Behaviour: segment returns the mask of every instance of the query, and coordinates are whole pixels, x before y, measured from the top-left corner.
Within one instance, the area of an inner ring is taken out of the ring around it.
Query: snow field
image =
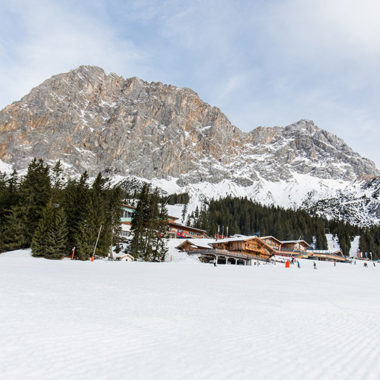
[[[183,265],[176,263],[139,263],[96,261],[92,263],[67,260],[54,261],[32,258],[28,250],[0,254],[0,287],[1,291],[0,314],[0,371],[2,379],[118,379],[122,378],[145,379],[269,379],[380,379],[380,298],[378,290],[380,283],[380,266],[364,268],[360,262],[355,265],[318,262],[318,271],[312,268],[313,261],[301,261],[301,268],[284,269],[284,264],[252,266]]]

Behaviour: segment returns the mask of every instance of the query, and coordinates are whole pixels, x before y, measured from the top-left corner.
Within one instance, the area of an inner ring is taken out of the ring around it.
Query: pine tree
[[[87,260],[92,256],[99,231],[100,229],[101,233],[96,250],[95,255],[103,257],[107,255],[109,244],[106,246],[104,239],[107,231],[105,233],[105,211],[103,195],[103,187],[105,182],[100,173],[96,178],[88,194],[88,199],[86,205],[86,213],[80,225],[79,231],[77,231],[76,238],[79,256],[80,260]]]
[[[166,255],[168,251],[165,240],[167,236],[168,230],[168,214],[165,205],[161,203],[159,206],[159,210],[157,223],[155,239],[153,243],[154,247],[154,253],[153,261],[164,261]]]
[[[149,189],[149,185],[144,184],[139,195],[139,200],[136,206],[136,209],[133,215],[131,226],[131,231],[133,231],[133,237],[131,243],[131,254],[136,258],[142,258],[144,254],[145,244],[145,231],[148,213],[147,209],[148,203]]]
[[[78,181],[72,180],[68,181],[63,191],[63,197],[62,201],[64,210],[66,215],[68,235],[67,242],[67,250],[71,251],[74,247],[78,248],[79,244],[78,239],[80,236],[80,230],[88,212],[89,192],[88,183],[87,185],[88,177],[87,172],[84,172]]]
[[[52,197],[54,203],[61,204],[63,203],[63,199],[64,195],[63,190],[64,186],[64,182],[63,169],[60,161],[57,161],[55,165],[52,169],[51,172],[52,172],[51,179],[52,193],[51,197]]]
[[[19,249],[27,248],[31,245],[26,234],[26,227],[28,222],[26,218],[26,214],[24,209],[21,205],[16,205],[11,208],[9,215],[7,215],[6,220],[5,227],[3,231],[2,244],[2,250],[5,251]]]
[[[51,189],[49,171],[49,167],[45,165],[42,159],[38,160],[33,158],[33,161],[29,164],[27,173],[21,184],[20,191],[20,207],[23,207],[26,217],[26,223],[24,226],[24,231],[27,242],[30,245],[36,228],[42,216],[43,211],[51,197]]]
[[[18,204],[20,195],[19,194],[19,182],[16,170],[14,170],[9,178],[6,174],[0,174],[0,252],[6,251],[6,240],[9,244],[9,242],[12,237],[6,230],[9,228],[9,222],[16,222],[16,220],[13,221],[9,219],[11,212],[12,207],[14,207]],[[16,243],[14,249],[18,248]],[[16,230],[19,226],[15,226]],[[22,241],[20,245],[23,245]]]
[[[164,261],[166,252],[165,238],[167,234],[168,217],[165,205],[160,203],[161,199],[157,189],[151,194],[149,185],[144,185],[141,191],[136,209],[132,219],[131,229],[133,232],[133,238],[131,244],[131,254],[136,258],[146,261]]]
[[[58,207],[58,205],[53,205],[51,200],[47,205],[43,212],[43,214],[35,231],[32,242],[32,252],[34,257],[42,257],[50,259],[59,259],[63,257],[66,252],[67,238],[66,218],[63,209]]]
[[[49,226],[47,238],[48,242],[48,258],[55,259],[59,259],[70,252],[67,249],[67,233],[66,216],[62,208],[55,208],[54,213],[54,219],[51,225]]]

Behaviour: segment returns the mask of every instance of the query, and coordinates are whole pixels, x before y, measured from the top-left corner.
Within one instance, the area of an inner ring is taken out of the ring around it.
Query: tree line
[[[119,236],[122,196],[122,190],[118,187],[110,187],[108,181],[99,174],[90,186],[87,171],[77,179],[64,180],[62,164],[58,161],[52,169],[41,159],[34,159],[29,165],[25,176],[20,177],[15,170],[11,175],[0,174],[0,252],[31,247],[34,256],[56,259],[71,255],[74,249],[76,257],[82,260],[89,259],[94,252],[96,256],[106,257]],[[99,241],[95,253],[93,249],[100,229]]]
[[[0,173],[0,252],[31,247],[34,256],[56,259],[71,255],[74,247],[77,259],[88,260],[94,252],[94,245],[100,230],[99,241],[95,251],[95,256],[106,257],[114,245],[119,243],[121,208],[123,199],[131,197],[132,192],[135,199],[136,211],[132,220],[133,237],[125,249],[137,259],[148,261],[163,261],[167,250],[165,243],[168,231],[167,203],[182,202],[187,206],[190,197],[185,193],[167,197],[146,183],[131,190],[125,185],[111,187],[107,179],[100,174],[90,184],[88,175],[85,171],[78,179],[64,179],[62,166],[59,160],[52,169],[41,159],[34,159],[29,165],[25,176],[21,177],[15,170],[9,175]],[[373,252],[375,258],[380,258],[380,227],[360,228],[338,220],[329,220],[320,217],[310,216],[305,210],[292,210],[274,206],[264,206],[246,198],[227,197],[208,201],[188,216],[186,224],[205,230],[213,237],[218,231],[218,226],[229,229],[229,235],[237,234],[252,235],[272,235],[281,240],[293,240],[302,239],[314,244],[316,249],[327,249],[326,232],[337,236],[344,255],[349,255],[352,240],[356,236],[360,236],[360,251],[365,252]]]

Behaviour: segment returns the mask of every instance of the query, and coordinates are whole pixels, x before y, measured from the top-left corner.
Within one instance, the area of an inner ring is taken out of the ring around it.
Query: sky
[[[221,109],[235,126],[248,132],[258,126],[285,126],[302,119],[311,119],[320,127],[339,136],[356,151],[375,162],[380,169],[380,106],[380,23],[378,19],[380,4],[377,0],[229,0],[160,0],[84,0],[80,1],[62,0],[0,0],[0,84],[0,109],[17,100],[50,76],[73,69],[83,64],[101,66],[107,73],[114,72],[126,78],[136,76],[148,81],[155,81],[191,88],[206,102]]]

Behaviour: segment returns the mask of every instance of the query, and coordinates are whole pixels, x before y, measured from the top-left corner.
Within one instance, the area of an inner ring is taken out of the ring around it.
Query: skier
[[[300,263],[297,259],[297,267],[300,268],[301,266],[300,267]]]
[[[363,264],[364,267],[368,267],[367,262],[364,262],[364,266]]]
[[[373,261],[373,266],[376,267],[375,261],[374,263]]]
[[[213,263],[214,267],[216,267],[217,263],[216,262],[216,258],[214,258]]]
[[[334,267],[336,267],[336,261],[334,261]]]
[[[316,262],[313,262],[313,265],[314,269],[318,269],[317,268]]]

